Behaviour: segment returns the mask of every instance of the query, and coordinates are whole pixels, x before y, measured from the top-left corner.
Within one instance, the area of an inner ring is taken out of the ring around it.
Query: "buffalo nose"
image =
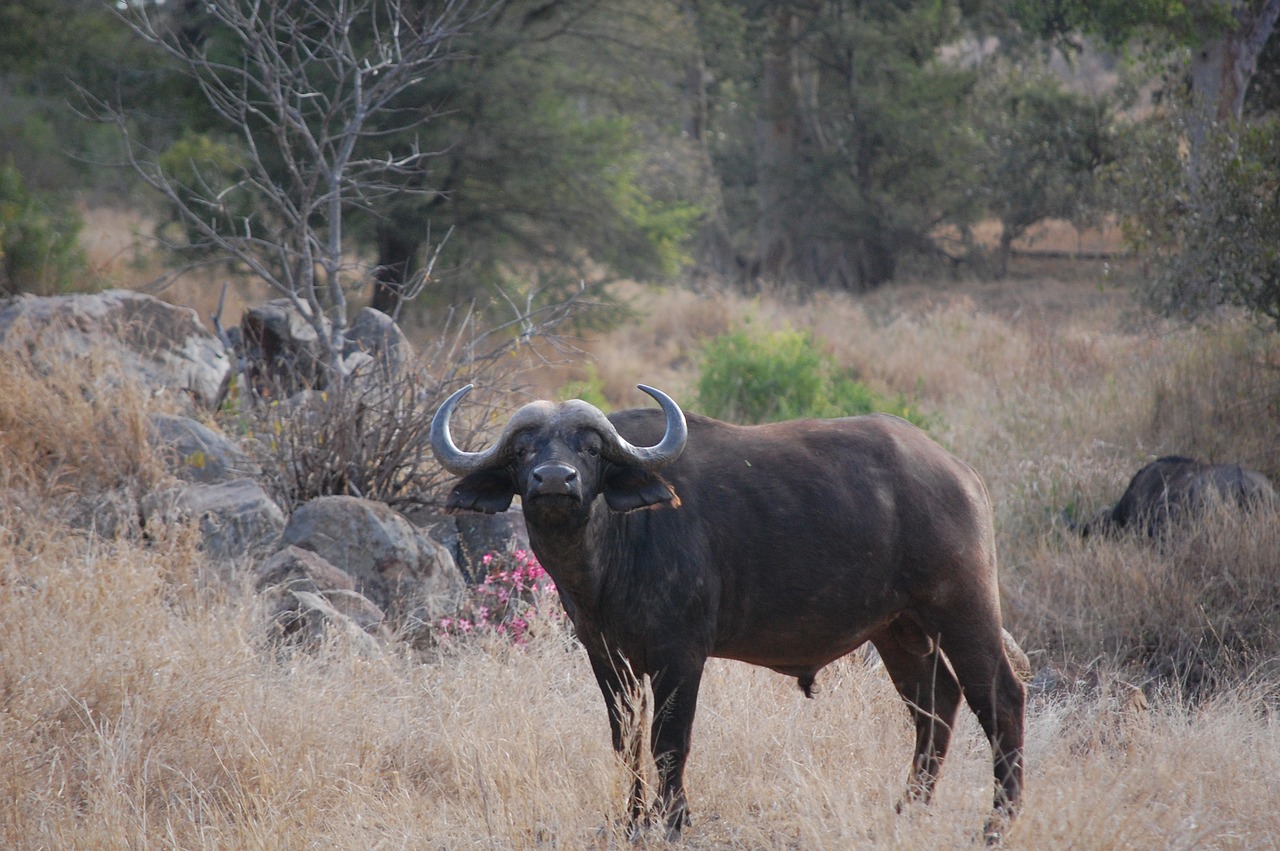
[[[538,466],[531,472],[534,485],[533,492],[539,495],[573,494],[578,473],[575,468],[567,464],[558,462],[549,462]]]

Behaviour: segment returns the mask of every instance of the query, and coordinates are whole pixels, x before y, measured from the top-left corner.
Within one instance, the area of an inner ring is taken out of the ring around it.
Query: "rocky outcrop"
[[[331,496],[314,499],[300,506],[287,523],[281,543],[312,551],[353,578],[355,589],[388,614],[397,627],[411,633],[456,608],[463,590],[463,579],[448,551],[383,503],[346,496]]]
[[[214,406],[222,398],[231,374],[231,360],[217,336],[205,329],[192,309],[175,306],[146,294],[112,289],[101,293],[47,297],[23,295],[0,303],[0,351],[24,355],[39,365],[58,358],[102,357],[117,362],[122,372],[139,379],[156,392],[169,391],[186,395],[202,406]]]
[[[233,564],[248,558],[266,556],[274,550],[285,524],[283,512],[255,480],[244,478],[215,484],[195,484],[166,490],[150,495],[143,500],[143,525],[159,522],[164,523],[197,522],[202,538],[202,549],[214,561]]]

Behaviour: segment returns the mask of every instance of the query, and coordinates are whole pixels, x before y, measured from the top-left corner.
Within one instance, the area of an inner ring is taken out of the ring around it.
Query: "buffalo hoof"
[[[983,829],[983,838],[986,845],[990,847],[1000,847],[1004,845],[1004,834],[1010,824],[1010,817],[1006,815],[994,815],[986,822]]]

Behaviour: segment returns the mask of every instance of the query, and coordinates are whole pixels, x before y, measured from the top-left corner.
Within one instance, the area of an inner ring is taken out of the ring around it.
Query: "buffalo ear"
[[[450,513],[462,511],[472,511],[490,514],[501,513],[509,508],[515,493],[515,483],[509,473],[504,471],[481,471],[467,475],[453,488],[446,503],[446,510]]]
[[[615,512],[627,512],[639,509],[664,506],[679,507],[680,499],[670,484],[654,473],[630,466],[619,466],[612,469],[606,473],[603,490],[606,501],[610,509]]]

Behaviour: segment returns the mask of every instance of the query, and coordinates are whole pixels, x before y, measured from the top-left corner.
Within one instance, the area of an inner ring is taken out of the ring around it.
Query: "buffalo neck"
[[[585,524],[568,527],[548,527],[537,525],[526,518],[530,544],[541,565],[554,582],[560,594],[568,599],[577,608],[593,606],[600,594],[603,582],[599,549],[608,536],[606,527],[610,521],[610,512],[599,497],[592,506],[589,518]]]

